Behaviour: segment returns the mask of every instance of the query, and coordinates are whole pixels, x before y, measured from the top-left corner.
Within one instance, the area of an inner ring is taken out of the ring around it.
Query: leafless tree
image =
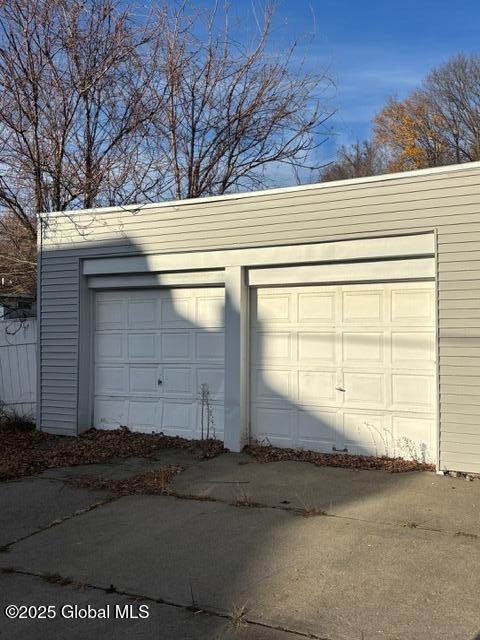
[[[36,238],[36,214],[40,212],[106,204],[143,197],[156,187],[157,175],[152,178],[149,162],[142,150],[146,137],[145,124],[152,116],[147,95],[150,68],[143,64],[141,52],[152,36],[146,26],[134,26],[127,13],[111,0],[5,0],[0,2],[0,209],[5,212],[0,229],[4,237],[18,238],[20,228],[30,243],[21,241],[29,257]],[[4,241],[0,258],[4,270],[6,261],[18,262],[17,246]],[[26,270],[31,262],[22,255]]]
[[[461,54],[452,59],[442,66],[434,70],[428,75],[424,84],[424,92],[432,104],[432,110],[438,114],[438,123],[445,146],[450,150],[452,161],[457,162],[473,161],[480,159],[480,55],[472,55],[468,56]]]
[[[113,187],[133,184],[133,174],[138,171],[137,163],[131,163],[124,153],[126,145],[137,152],[142,140],[142,127],[151,116],[147,99],[148,72],[142,62],[141,49],[151,36],[147,27],[134,27],[127,13],[111,0],[9,0],[0,3],[0,133],[2,172],[0,179],[0,202],[28,224],[30,212],[67,209],[72,206],[89,207],[107,202]]]
[[[331,84],[326,74],[306,72],[301,61],[296,64],[296,44],[279,54],[271,54],[268,49],[271,37],[274,12],[271,5],[266,3],[262,17],[257,16],[258,34],[250,43],[239,43],[232,34],[229,7],[186,13],[184,6],[177,5],[173,13],[167,5],[158,11],[159,78],[155,86],[162,88],[161,101],[166,103],[166,110],[159,109],[153,121],[153,137],[157,141],[160,155],[169,158],[170,168],[166,184],[174,198],[188,198],[261,187],[270,184],[276,166],[287,165],[294,169],[319,170],[320,164],[314,152],[325,139],[325,122],[332,113],[324,109],[322,99]]]
[[[146,11],[120,0],[0,0],[0,209],[1,213],[0,268],[8,271],[6,263],[21,260],[30,273],[21,282],[34,280],[36,213],[214,194],[268,184],[272,169],[286,163],[294,168],[319,169],[315,150],[324,139],[324,123],[329,113],[322,109],[321,94],[330,85],[326,75],[305,73],[294,45],[275,55],[268,50],[274,10],[267,4],[263,16],[256,15],[259,35],[249,44],[237,42],[231,31],[229,9],[201,10],[194,3],[171,1]],[[17,244],[20,230],[26,239],[21,256]],[[242,25],[236,24],[237,36]]]
[[[11,212],[0,216],[0,292],[18,293],[35,292],[36,264],[36,242],[26,230],[24,224]]]
[[[366,140],[358,141],[348,146],[342,145],[337,152],[336,160],[325,167],[320,174],[320,181],[330,181],[362,177],[379,174],[386,170],[385,156],[382,149],[372,141]]]

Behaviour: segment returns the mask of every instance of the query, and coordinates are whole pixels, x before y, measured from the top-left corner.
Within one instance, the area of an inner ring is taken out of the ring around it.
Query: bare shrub
[[[26,415],[19,413],[16,409],[5,404],[4,402],[0,401],[0,429],[15,431],[20,431],[27,432],[35,429],[35,421],[32,415],[26,414]]]

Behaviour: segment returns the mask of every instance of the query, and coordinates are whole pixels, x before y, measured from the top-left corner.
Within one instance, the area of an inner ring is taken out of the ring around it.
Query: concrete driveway
[[[246,455],[226,454],[207,461],[195,461],[187,451],[168,450],[147,459],[133,458],[102,464],[51,470],[35,477],[0,484],[0,568],[0,639],[89,638],[100,633],[104,638],[212,639],[219,638],[285,639],[306,637],[336,640],[405,639],[474,640],[480,629],[480,482],[425,473],[393,474],[321,467],[299,462],[257,463]],[[173,496],[140,495],[120,497],[105,491],[81,489],[70,485],[73,478],[123,478],[171,464],[180,464],[187,468],[173,480]],[[3,611],[7,605],[53,605],[54,619],[8,620]],[[75,605],[111,616],[105,619],[72,619]],[[140,604],[148,608],[149,618],[118,619],[119,611],[140,615]]]

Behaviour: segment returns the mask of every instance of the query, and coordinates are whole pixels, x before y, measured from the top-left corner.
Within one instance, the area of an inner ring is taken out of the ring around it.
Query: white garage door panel
[[[252,319],[251,434],[254,439],[265,439],[282,446],[300,446],[323,451],[346,450],[353,453],[433,458],[435,413],[435,302],[433,281],[389,284],[260,288],[252,293]]]
[[[129,332],[125,335],[127,343],[126,348],[127,358],[142,362],[155,361],[158,353],[157,344],[157,336],[153,333],[141,333]]]
[[[313,407],[298,411],[298,438],[299,446],[311,449],[330,446],[331,451],[331,427],[338,428],[337,424],[338,416],[335,409],[320,409]]]
[[[261,424],[265,435],[272,444],[280,446],[291,446],[292,435],[294,428],[295,413],[288,408],[269,407],[266,406],[262,407],[258,407],[255,412],[255,422]]]
[[[181,435],[188,438],[199,437],[201,426],[201,404],[199,400],[199,391],[202,384],[207,384],[211,395],[216,437],[223,437],[223,401],[224,387],[223,354],[223,335],[224,296],[223,289],[206,289],[194,289],[97,292],[95,308],[95,380],[94,425],[100,428],[117,428],[123,424],[134,430]]]
[[[320,401],[323,406],[336,406],[337,402],[336,377],[336,372],[332,370],[331,371],[321,370],[298,370],[298,398],[300,403],[305,404],[316,404]]]
[[[107,399],[109,398],[95,397],[94,408],[95,420],[94,425],[98,428],[118,428],[119,425],[126,425],[128,422],[128,402],[119,398]]]

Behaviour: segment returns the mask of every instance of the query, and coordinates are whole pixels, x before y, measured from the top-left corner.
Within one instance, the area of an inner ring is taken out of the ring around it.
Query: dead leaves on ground
[[[126,428],[111,430],[98,430],[92,429],[75,438],[56,436],[33,430],[28,432],[4,428],[0,428],[0,480],[8,480],[38,473],[50,468],[73,466],[103,462],[116,458],[139,457],[148,457],[158,450],[175,448],[189,450],[198,458],[212,458],[227,451],[220,440],[189,440],[176,436],[171,436],[133,432]],[[413,471],[434,471],[436,466],[418,461],[384,457],[362,456],[339,453],[322,453],[299,449],[278,448],[259,444],[251,444],[244,450],[259,462],[290,461],[308,462],[320,466],[340,467],[355,469],[377,469],[395,473]]]
[[[70,482],[76,487],[94,490],[105,490],[122,496],[143,494],[152,495],[164,495],[169,493],[169,486],[173,477],[183,471],[186,468],[177,464],[133,476],[122,480],[90,478],[80,479],[76,479]]]
[[[395,473],[415,471],[435,471],[435,465],[413,460],[406,460],[402,458],[396,458],[368,456],[359,456],[350,454],[334,453],[321,453],[308,450],[299,449],[277,448],[269,445],[254,444],[246,446],[245,451],[253,456],[257,461],[262,462],[294,461],[307,462],[320,466],[341,467],[355,469],[375,469]]]
[[[148,434],[133,432],[126,428],[111,430],[98,430],[92,429],[75,438],[50,435],[36,430],[25,432],[0,427],[0,480],[7,480],[42,472],[46,469],[104,462],[114,458],[139,457],[148,457],[157,450],[174,448],[190,450],[196,458],[211,458],[226,451],[221,440],[193,440],[160,434]]]

